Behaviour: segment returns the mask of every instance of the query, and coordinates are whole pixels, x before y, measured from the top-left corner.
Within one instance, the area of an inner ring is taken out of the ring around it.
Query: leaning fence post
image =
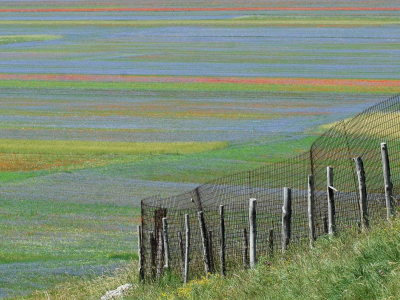
[[[184,272],[184,284],[187,284],[189,276],[188,277],[189,273],[190,251],[190,231],[189,214],[185,214],[185,226],[186,234],[185,249],[185,253]]]
[[[383,171],[385,190],[386,207],[387,211],[387,220],[389,221],[390,219],[394,214],[393,196],[392,195],[393,185],[391,181],[390,166],[388,152],[387,144],[385,143],[381,143],[381,153],[382,157]]]
[[[154,236],[153,231],[150,231],[149,234],[150,252],[150,259],[151,275],[151,279],[154,279],[155,277],[155,251],[156,245]]]
[[[163,240],[161,231],[158,231],[158,241],[157,258],[157,278],[160,278],[162,274],[162,260]]]
[[[257,202],[255,198],[250,198],[249,203],[249,211],[250,243],[250,267],[252,270],[255,266],[257,262],[256,250],[257,240],[257,232],[256,211],[256,206]]]
[[[369,222],[367,204],[367,198],[366,181],[364,167],[361,157],[356,157],[354,159],[356,166],[357,173],[359,185],[359,191],[360,199],[359,197],[360,216],[360,220],[362,229],[368,228],[369,226]]]
[[[334,197],[333,176],[333,167],[329,166],[327,168],[327,185],[328,205],[328,219],[329,223],[328,230],[330,235],[334,234],[336,230],[335,221],[335,208]]]
[[[225,231],[224,212],[224,206],[222,205],[221,204],[219,208],[220,216],[220,263],[221,275],[224,276],[226,275],[226,271],[225,254],[225,247],[226,249],[225,242]]]
[[[198,217],[200,228],[202,240],[203,248],[203,255],[205,269],[206,275],[207,277],[210,272],[210,262],[209,247],[207,233],[204,220],[204,216],[202,211],[199,211],[198,213]]]
[[[244,270],[248,269],[248,245],[247,232],[246,228],[243,228],[242,232],[243,232],[242,240],[243,248],[242,252],[243,268]]]
[[[268,242],[269,248],[268,246],[269,250],[269,258],[271,259],[273,258],[274,244],[274,237],[273,228],[270,228],[269,231],[269,237]]]
[[[138,225],[137,227],[138,243],[138,247],[139,265],[139,278],[142,283],[144,280],[143,260],[142,253],[142,234],[141,225]]]
[[[164,246],[164,255],[165,263],[164,267],[165,269],[169,269],[170,251],[169,247],[168,232],[167,218],[163,217],[165,218],[162,218],[163,228]]]
[[[314,243],[316,239],[315,230],[314,209],[314,176],[310,174],[309,176],[308,174],[308,212],[309,228],[309,232],[310,246],[312,249],[313,243]]]
[[[185,260],[184,247],[183,242],[182,235],[180,231],[177,232],[178,238],[178,244],[180,251],[180,259],[181,273],[184,280],[185,274]]]
[[[291,235],[291,215],[292,211],[291,206],[291,189],[287,187],[284,187],[284,204],[282,208],[282,254],[284,254],[286,249],[289,244],[290,239]]]

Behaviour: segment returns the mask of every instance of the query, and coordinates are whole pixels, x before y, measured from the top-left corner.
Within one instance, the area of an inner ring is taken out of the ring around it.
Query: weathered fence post
[[[162,233],[160,230],[158,233],[158,241],[157,258],[157,278],[160,278],[162,274],[162,262],[163,256],[162,258],[163,242]]]
[[[243,228],[243,240],[242,238],[243,244],[243,249],[242,253],[243,263],[243,268],[244,270],[248,269],[248,245],[247,232],[246,228]]]
[[[282,254],[284,255],[286,249],[289,244],[290,239],[291,235],[291,215],[292,211],[291,206],[291,189],[287,187],[284,187],[284,203],[282,209]]]
[[[381,143],[381,153],[382,157],[383,171],[385,190],[385,195],[387,214],[387,220],[389,221],[390,219],[394,214],[393,196],[392,195],[393,185],[391,181],[390,166],[388,152],[387,144],[385,143]]]
[[[324,216],[322,218],[322,226],[323,232],[324,234],[328,234],[328,227],[327,218],[328,217]]]
[[[257,232],[256,211],[256,206],[257,202],[255,198],[250,198],[249,203],[249,217],[250,237],[250,267],[251,269],[255,268],[255,266],[257,262],[256,250],[257,242]]]
[[[333,176],[333,167],[329,166],[327,168],[327,186],[328,206],[328,219],[329,223],[328,230],[329,234],[332,235],[334,234],[336,230],[335,221],[335,208],[334,197]]]
[[[163,229],[164,247],[164,261],[165,259],[164,269],[168,270],[170,268],[169,264],[170,258],[170,253],[168,235],[168,229],[167,218],[164,217],[162,220],[163,224]]]
[[[359,200],[360,216],[361,227],[364,231],[364,229],[369,227],[369,221],[367,205],[367,198],[366,181],[364,167],[361,157],[354,158],[354,159],[356,166],[357,173],[359,185],[359,196],[360,196]]]
[[[155,277],[155,270],[156,272],[155,265],[155,260],[156,244],[154,236],[153,231],[150,231],[149,234],[150,252],[150,258],[151,276],[152,281]]]
[[[224,206],[222,205],[221,204],[219,208],[220,216],[220,263],[221,275],[224,276],[226,275],[226,271],[225,252],[225,247],[226,249],[225,240],[225,231],[224,212]]]
[[[184,279],[185,275],[185,257],[183,241],[181,232],[179,231],[177,232],[178,238],[178,244],[180,251],[180,261],[181,271],[183,279]]]
[[[270,228],[269,231],[268,245],[269,251],[269,258],[271,259],[273,258],[274,246],[274,235],[273,228]]]
[[[309,228],[309,232],[310,246],[312,249],[314,243],[316,239],[315,230],[314,209],[314,176],[310,174],[309,176],[308,174],[308,212]]]
[[[137,227],[138,243],[138,247],[139,265],[139,278],[142,283],[144,280],[144,275],[142,251],[142,232],[141,227],[139,224]]]
[[[215,273],[214,261],[213,250],[212,232],[213,231],[208,231],[208,239],[209,251],[209,255],[210,261],[209,259],[210,268],[210,272],[211,274]]]
[[[210,260],[209,247],[207,233],[205,225],[204,216],[202,211],[199,211],[198,213],[198,217],[200,228],[202,240],[203,248],[203,255],[205,270],[206,275],[207,277],[210,272]]]
[[[187,284],[189,276],[189,272],[190,252],[190,230],[189,215],[187,214],[185,214],[185,224],[186,234],[185,253],[184,272],[184,284]]]

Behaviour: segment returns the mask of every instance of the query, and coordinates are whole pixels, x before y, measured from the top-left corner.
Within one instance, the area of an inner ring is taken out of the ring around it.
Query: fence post
[[[157,258],[157,278],[160,278],[162,274],[162,258],[163,242],[162,233],[160,230],[158,233],[158,241]]]
[[[144,280],[143,260],[142,253],[142,234],[141,225],[138,225],[137,227],[138,243],[138,247],[139,265],[139,278],[142,283]]]
[[[188,277],[189,273],[190,251],[190,230],[189,215],[187,214],[185,214],[185,224],[186,234],[185,253],[184,273],[184,284],[187,284],[189,276]]]
[[[333,167],[329,166],[327,168],[327,185],[328,205],[328,219],[329,223],[328,230],[329,234],[332,235],[334,234],[336,230],[335,221],[335,208],[334,197],[333,176]]]
[[[221,204],[219,208],[220,216],[220,263],[221,275],[224,276],[226,275],[226,271],[225,252],[225,247],[226,249],[225,240],[225,231],[224,212],[224,206],[222,205]]]
[[[269,258],[271,259],[273,258],[274,244],[274,237],[273,228],[270,228],[269,231],[269,237],[268,241],[269,247],[268,245],[269,251]]]
[[[168,229],[167,218],[164,217],[162,220],[163,224],[163,229],[164,247],[164,255],[165,263],[164,267],[165,269],[169,269],[170,253],[168,235]]]
[[[209,255],[210,261],[209,259],[210,268],[210,272],[211,274],[215,273],[214,261],[213,250],[212,232],[213,231],[208,231],[208,239],[209,251]]]
[[[180,261],[181,271],[183,279],[184,279],[185,275],[185,259],[184,248],[183,244],[182,235],[180,231],[177,232],[178,238],[178,244],[180,251]]]
[[[282,254],[284,255],[286,249],[289,244],[290,239],[291,235],[291,215],[292,211],[291,206],[291,189],[287,187],[284,187],[284,204],[282,208]]]
[[[150,258],[151,276],[152,281],[155,277],[155,251],[156,245],[154,236],[153,231],[150,231],[149,234],[150,252]]]
[[[248,269],[248,245],[247,232],[246,228],[243,228],[243,249],[242,253],[243,263],[243,268],[244,270]]]
[[[202,211],[199,211],[198,213],[198,217],[200,228],[202,240],[203,248],[203,256],[205,268],[206,275],[207,277],[210,272],[210,260],[209,247],[207,233],[204,220],[204,216]]]
[[[381,143],[381,153],[382,157],[383,171],[385,190],[385,195],[387,214],[387,219],[389,222],[390,218],[394,215],[394,208],[392,195],[393,185],[391,181],[390,166],[388,152],[387,144],[385,143]]]
[[[249,211],[250,243],[250,267],[252,270],[255,266],[257,262],[256,250],[257,242],[257,231],[256,210],[256,206],[257,202],[255,198],[250,198],[249,203]]]
[[[316,239],[315,230],[314,209],[314,176],[310,174],[309,176],[308,174],[308,212],[309,228],[309,232],[310,246],[312,249],[314,243]]]
[[[359,185],[359,196],[360,218],[361,226],[363,230],[369,227],[369,221],[367,205],[367,198],[366,181],[364,168],[363,163],[361,157],[356,157],[354,159],[356,166],[357,173]]]
[[[324,234],[328,234],[328,225],[326,216],[323,216],[322,219],[322,226],[323,232]]]

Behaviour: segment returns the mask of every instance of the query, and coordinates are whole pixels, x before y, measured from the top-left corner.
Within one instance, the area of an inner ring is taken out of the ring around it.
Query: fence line
[[[163,232],[162,219],[167,217],[170,254],[169,267],[178,274],[182,273],[181,241],[178,232],[185,232],[186,227],[190,226],[190,273],[191,278],[204,275],[205,270],[202,239],[197,214],[201,210],[204,220],[204,243],[212,242],[207,248],[211,249],[215,271],[221,273],[223,266],[228,270],[240,266],[244,260],[243,253],[243,229],[249,227],[249,198],[257,198],[257,239],[256,248],[257,256],[271,254],[271,244],[275,251],[282,248],[282,244],[273,240],[281,241],[282,222],[283,187],[291,188],[291,218],[290,241],[295,242],[302,238],[310,238],[308,175],[313,175],[313,186],[312,190],[314,231],[313,238],[325,234],[327,228],[325,222],[329,216],[327,188],[334,201],[334,223],[329,219],[329,232],[333,229],[339,230],[360,222],[361,218],[359,198],[360,193],[357,172],[353,159],[358,157],[362,158],[365,175],[365,184],[368,195],[367,204],[368,220],[383,219],[394,210],[390,207],[386,210],[386,202],[396,207],[400,189],[400,94],[367,109],[349,120],[340,121],[327,132],[316,140],[308,151],[298,156],[256,169],[219,178],[180,195],[165,198],[155,196],[143,199],[141,203],[142,219],[142,233],[141,260],[146,278],[154,273],[156,250],[161,249],[160,263],[164,263],[164,246],[163,239],[158,239],[158,232]],[[208,240],[207,233],[220,231],[219,205],[224,205],[225,240],[221,241],[221,235],[215,234],[213,239]],[[327,184],[327,166],[333,169],[334,184]],[[384,150],[389,153],[390,167],[383,171]],[[224,263],[220,262],[221,245],[224,245]],[[185,227],[185,214],[188,223]]]

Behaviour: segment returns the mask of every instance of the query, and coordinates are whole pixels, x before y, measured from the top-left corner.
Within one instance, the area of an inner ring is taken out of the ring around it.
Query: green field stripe
[[[183,91],[264,91],[279,92],[283,91],[288,92],[324,92],[347,93],[398,93],[400,88],[395,86],[352,86],[330,85],[304,85],[282,84],[258,84],[236,83],[209,83],[167,82],[91,82],[87,81],[83,82],[71,81],[45,81],[35,80],[29,81],[9,80],[5,80],[0,83],[3,88],[22,88],[55,89],[95,89],[99,90],[104,89],[127,89],[136,90]]]
[[[28,20],[4,20],[0,21],[0,25],[35,26],[118,26],[141,27],[188,26],[202,26],[225,27],[232,27],[243,26],[248,27],[271,26],[371,26],[396,25],[400,25],[400,17],[395,16],[391,17],[355,17],[351,16],[347,17],[296,17],[292,16],[284,17],[264,16],[262,17],[246,17],[229,19],[215,20],[125,20],[65,20],[61,21],[55,20],[48,21]]]
[[[28,140],[6,139],[0,139],[0,152],[10,153],[68,153],[91,154],[183,154],[196,153],[222,149],[228,146],[228,142],[107,142],[85,141],[46,140]]]
[[[0,35],[0,45],[6,44],[19,43],[29,42],[36,41],[46,41],[50,40],[61,39],[63,35]]]

